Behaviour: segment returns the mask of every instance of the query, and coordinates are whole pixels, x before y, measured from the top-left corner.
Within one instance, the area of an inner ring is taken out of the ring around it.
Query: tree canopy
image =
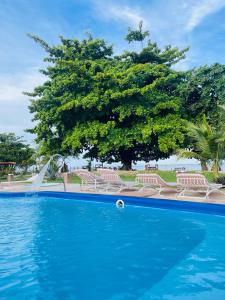
[[[195,158],[199,160],[201,164],[203,170],[208,170],[208,166],[207,163],[211,163],[212,169],[214,173],[215,177],[218,177],[219,173],[222,163],[222,161],[225,157],[225,134],[224,125],[220,126],[213,126],[208,123],[205,116],[200,123],[195,124],[193,123],[188,123],[188,133],[191,143],[191,149],[181,149],[178,153],[180,157],[185,158]]]
[[[16,162],[16,166],[20,167],[21,168],[26,168],[31,165],[35,163],[35,162],[32,158],[34,151],[29,145],[25,144],[21,137],[17,137],[14,133],[1,133],[0,136],[0,162]]]
[[[90,36],[84,40],[60,38],[60,45],[50,46],[37,36],[31,37],[44,48],[48,55],[44,60],[51,64],[41,71],[48,77],[43,85],[36,87],[32,93],[27,93],[31,98],[30,110],[34,115],[35,127],[29,131],[37,135],[37,142],[41,143],[43,153],[57,153],[74,155],[84,152],[86,157],[95,158],[103,162],[122,162],[125,168],[131,168],[131,162],[142,160],[148,161],[154,159],[167,158],[182,144],[184,137],[185,125],[180,113],[181,107],[178,85],[183,79],[183,74],[172,69],[170,67],[184,57],[187,49],[182,50],[168,46],[161,50],[155,43],[148,39],[146,46],[139,52],[127,51],[120,55],[113,55],[113,47],[101,39],[94,39]],[[149,33],[142,31],[141,23],[138,29],[133,32],[130,28],[127,37],[128,42],[142,41],[149,37]]]
[[[182,102],[182,108],[183,116],[189,120],[194,120],[198,119],[200,122],[204,115],[212,125],[218,124],[224,116],[225,115],[221,115],[221,109],[217,106],[225,104],[225,66],[217,63],[207,67],[207,65],[188,71],[186,75],[186,78],[180,86]]]

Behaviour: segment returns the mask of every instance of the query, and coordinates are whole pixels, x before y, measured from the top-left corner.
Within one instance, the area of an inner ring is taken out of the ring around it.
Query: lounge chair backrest
[[[209,184],[206,178],[201,174],[195,174],[183,173],[179,173],[175,176],[177,177],[177,182],[178,186],[193,187],[207,187]]]
[[[121,178],[120,177],[115,170],[108,169],[104,169],[100,168],[102,169],[97,169],[97,170],[100,174],[100,178],[101,178],[106,181],[109,182],[121,182]]]
[[[137,174],[136,181],[143,184],[147,184],[155,186],[167,186],[167,183],[157,174],[152,173],[152,174],[145,173],[143,174]]]
[[[80,177],[81,180],[88,183],[95,183],[97,179],[96,178],[94,175],[89,172],[85,170],[75,170],[74,173],[79,177]]]

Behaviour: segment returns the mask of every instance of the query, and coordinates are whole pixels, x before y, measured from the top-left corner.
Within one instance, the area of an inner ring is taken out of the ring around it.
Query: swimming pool
[[[38,299],[53,300],[57,299],[74,300],[121,300],[196,299],[203,300],[208,299],[219,300],[225,299],[225,206],[215,205],[205,205],[175,201],[126,197],[122,197],[125,203],[125,209],[116,209],[115,202],[119,197],[81,194],[41,192],[37,195],[17,193],[13,195],[5,193],[0,194],[0,300],[27,300]]]

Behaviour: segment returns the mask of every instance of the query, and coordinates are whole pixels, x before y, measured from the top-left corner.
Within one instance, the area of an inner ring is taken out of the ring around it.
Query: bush
[[[214,179],[214,182],[217,183],[224,185],[225,185],[225,175],[221,176],[220,176]]]

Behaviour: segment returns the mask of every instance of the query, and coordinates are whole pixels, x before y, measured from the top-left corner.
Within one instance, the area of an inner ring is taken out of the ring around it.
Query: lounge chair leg
[[[145,191],[144,190],[144,188],[146,187],[142,186],[139,190],[139,192]]]
[[[210,190],[209,188],[206,192],[205,200],[206,199],[208,199],[210,194],[215,191],[218,191],[223,192],[219,190],[215,188],[215,189]]]
[[[158,191],[158,195],[161,195],[162,190],[161,186]]]
[[[181,193],[178,193],[178,196],[184,196],[186,189],[184,189],[179,192]]]
[[[118,191],[117,192],[119,193],[124,189],[122,185],[121,185]]]

